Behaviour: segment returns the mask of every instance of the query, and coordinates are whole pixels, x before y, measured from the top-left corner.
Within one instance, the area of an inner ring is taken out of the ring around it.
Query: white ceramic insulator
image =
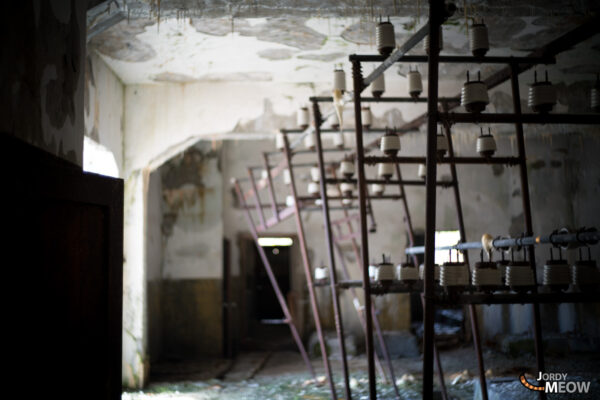
[[[388,152],[398,151],[401,149],[400,140],[399,136],[394,134],[395,135],[387,135],[382,137],[381,139],[380,146],[380,150],[385,153]]]
[[[345,177],[351,177],[355,172],[354,163],[351,161],[345,160],[340,162],[340,166],[339,170],[341,174]]]
[[[288,169],[284,169],[283,172],[283,180],[285,185],[287,185],[291,184],[291,177],[290,170]]]
[[[345,143],[344,142],[344,136],[342,132],[334,134],[333,139],[333,145],[338,148],[343,148]]]
[[[558,264],[544,265],[543,271],[543,275],[542,279],[543,285],[567,285],[571,283],[571,271],[569,265],[565,263],[566,264]]]
[[[415,70],[416,71],[409,71],[407,76],[408,82],[408,90],[410,96],[418,96],[423,92],[422,78],[420,72]]]
[[[343,195],[347,196],[351,195],[354,189],[354,185],[350,183],[345,182],[340,185],[340,188]]]
[[[308,192],[309,194],[314,196],[319,194],[320,190],[319,185],[315,182],[310,182],[308,185]]]
[[[502,286],[502,271],[498,269],[492,268],[474,268],[472,272],[472,284],[475,286]]]
[[[385,91],[385,82],[384,73],[381,73],[371,84],[371,90],[373,94],[375,97],[384,93]]]
[[[369,273],[369,277],[371,280],[375,280],[377,275],[377,271],[378,267],[374,265],[369,265],[368,272]]]
[[[394,266],[391,264],[380,264],[377,266],[377,270],[376,279],[374,280],[381,281],[394,280],[395,276]]]
[[[334,82],[333,89],[335,90],[339,90],[343,92],[346,90],[346,79],[344,71],[341,69],[337,69],[335,70],[334,71]]]
[[[391,178],[393,175],[395,168],[394,164],[390,163],[379,163],[377,169],[377,175],[382,178]]]
[[[470,27],[469,42],[471,52],[475,55],[480,52],[484,54],[489,50],[489,43],[487,26],[484,24],[475,24]]]
[[[430,44],[429,46],[430,41],[429,39],[429,35],[427,35],[424,40],[423,46],[426,53],[427,54],[429,54],[429,50]],[[439,33],[439,46],[440,52],[443,48],[443,30],[440,26]]]
[[[302,128],[307,127],[309,124],[309,115],[308,108],[306,107],[301,107],[297,112],[297,125]]]
[[[287,197],[286,195],[286,200],[285,202],[287,207],[292,207],[294,204],[294,197],[292,195],[288,195]]]
[[[328,187],[327,192],[327,196],[330,197],[339,197],[340,195],[340,193],[337,187]]]
[[[426,177],[426,165],[424,164],[420,164],[418,168],[418,177],[422,179],[425,179]]]
[[[376,183],[371,185],[371,191],[374,196],[379,196],[385,193],[385,185]]]
[[[319,182],[320,180],[320,172],[318,167],[312,167],[310,170],[311,180],[314,182]]]
[[[282,133],[277,133],[275,139],[275,141],[276,149],[282,151],[284,150],[285,146],[284,134]]]
[[[528,102],[528,107],[536,107],[544,105],[552,105],[556,104],[557,98],[556,88],[551,84],[545,84],[545,82],[542,84],[534,85],[529,87]]]
[[[446,136],[444,135],[437,135],[437,152],[440,153],[445,154],[448,150],[448,141]]]
[[[269,175],[268,176],[268,171],[266,170],[262,170],[261,173],[261,179],[263,180],[267,180]]]
[[[483,154],[496,152],[497,148],[495,140],[493,136],[480,136],[477,140],[476,145],[476,149],[478,153]]]
[[[466,82],[462,88],[461,93],[461,105],[464,106],[474,103],[482,103],[489,104],[489,98],[488,94],[487,87],[483,82],[477,81]]]
[[[419,269],[413,266],[411,267],[407,266],[397,265],[396,268],[396,278],[401,281],[414,281],[419,279]]]
[[[316,145],[316,138],[314,133],[312,132],[308,134],[307,134],[304,139],[304,145],[307,149],[312,150],[314,150]]]
[[[348,207],[352,205],[352,199],[342,199],[342,204],[343,206],[347,206]]]
[[[376,25],[376,45],[379,53],[383,55],[390,54],[396,46],[395,41],[395,36],[394,27],[392,23],[385,21],[387,22],[381,22]]]
[[[362,125],[365,126],[371,126],[372,122],[372,115],[371,111],[369,107],[365,107],[361,109],[361,113]]]
[[[324,267],[316,267],[314,273],[314,279],[318,281],[319,280],[324,280],[328,278],[328,268]]]
[[[528,266],[512,266],[508,265],[506,269],[506,286],[531,286],[535,284],[533,274],[533,270]]]

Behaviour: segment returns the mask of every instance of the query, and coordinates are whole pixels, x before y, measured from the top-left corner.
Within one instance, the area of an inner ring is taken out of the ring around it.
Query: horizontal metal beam
[[[387,103],[391,102],[396,103],[427,103],[427,98],[425,97],[411,98],[413,97],[378,97],[380,98],[372,97],[361,97],[361,103]],[[460,103],[460,98],[450,97],[442,97],[437,100],[441,103],[445,102],[450,103]],[[310,101],[321,102],[333,102],[333,97],[323,96],[325,97],[310,97]]]
[[[348,133],[355,133],[355,130],[347,128],[340,131],[340,129],[327,129],[323,128],[319,130],[322,133],[341,133],[339,132]],[[280,129],[280,133],[291,134],[300,134],[306,131],[299,129]],[[385,133],[387,129],[383,128],[372,128],[367,131],[362,133]]]
[[[470,113],[439,113],[439,120],[445,122],[452,124],[461,123],[483,123],[487,124],[496,123],[501,123],[512,124],[520,122],[524,124],[582,124],[591,125],[600,124],[600,114],[521,114],[520,116],[515,114],[489,113],[476,114]]]
[[[366,184],[396,185],[400,184],[410,186],[425,186],[425,180],[400,180],[371,179],[365,179]],[[333,178],[327,178],[326,181],[327,184],[340,184],[345,182],[357,184],[357,179]],[[444,187],[450,187],[455,183],[452,181],[437,181],[436,185]]]
[[[515,165],[519,163],[519,157],[488,157],[490,158],[483,157],[444,157],[436,159],[438,164],[498,164]],[[402,156],[393,157],[379,156],[365,156],[365,163],[371,165],[379,163],[418,164],[424,164],[426,157]]]
[[[482,293],[462,294],[455,296],[438,295],[433,298],[437,306],[450,306],[474,304],[488,305],[495,304],[508,304],[555,303],[596,303],[600,302],[600,297],[598,297],[596,291],[579,293],[575,292],[565,293],[556,292],[552,293],[499,293],[486,294]],[[538,286],[538,288],[543,288],[543,286]]]
[[[449,55],[444,56],[439,55],[439,63],[481,64],[554,64],[556,61],[554,57],[550,56],[515,57],[507,56],[509,57],[491,56],[477,57],[471,56]],[[428,56],[422,55],[406,55],[395,61],[402,63],[428,63]],[[381,62],[386,60],[386,57],[378,55],[352,55],[350,60],[357,60],[361,62]]]
[[[368,199],[375,200],[397,200],[403,197],[399,195],[382,195],[380,196],[367,196]],[[328,196],[328,200],[343,200],[348,199],[352,200],[356,200],[359,198],[356,196]],[[298,200],[303,202],[320,199],[320,197],[304,196],[299,196]]]

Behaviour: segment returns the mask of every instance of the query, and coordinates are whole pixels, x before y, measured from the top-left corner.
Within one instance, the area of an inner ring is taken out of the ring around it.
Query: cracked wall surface
[[[16,3],[7,5],[2,31],[3,42],[2,59],[11,61],[3,63],[2,79],[0,83],[0,94],[3,106],[0,110],[0,131],[8,133],[75,164],[82,165],[83,138],[83,109],[85,46],[85,2],[58,0],[57,1]]]

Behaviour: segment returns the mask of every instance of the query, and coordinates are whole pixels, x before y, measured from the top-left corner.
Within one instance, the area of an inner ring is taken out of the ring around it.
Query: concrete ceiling
[[[330,82],[334,64],[341,62],[349,73],[348,55],[354,53],[374,53],[374,21],[364,14],[322,17],[316,10],[313,16],[282,16],[282,12],[273,12],[271,17],[188,17],[181,13],[173,17],[149,18],[140,17],[125,19],[92,38],[89,45],[92,50],[97,51],[125,84],[172,83],[231,81],[258,81],[318,86]],[[490,55],[519,55],[544,44],[577,25],[582,16],[559,17],[539,16],[500,17],[486,17],[490,33],[491,48]],[[444,26],[444,54],[468,54],[468,40],[465,32],[463,15],[458,15]],[[426,20],[415,16],[391,17],[396,29],[397,43],[402,43]],[[464,65],[443,66],[442,77],[451,83],[464,76]],[[403,78],[405,70],[397,69],[387,73],[386,78],[389,82]],[[188,4],[192,1],[161,1],[161,10],[174,9],[176,4]],[[424,54],[419,45],[412,53]],[[485,67],[482,74],[492,73],[492,68]],[[213,1],[213,10],[223,2]],[[150,10],[153,2],[143,4]],[[305,12],[305,8],[298,7],[293,10]],[[335,2],[324,1],[324,7]],[[589,70],[598,71],[596,65]]]

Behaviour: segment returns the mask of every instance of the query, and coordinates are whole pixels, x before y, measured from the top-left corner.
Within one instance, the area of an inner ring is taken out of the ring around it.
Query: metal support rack
[[[520,103],[518,75],[538,64],[553,64],[555,55],[596,34],[598,19],[594,18],[525,57],[489,57],[443,56],[433,50],[428,56],[406,56],[407,52],[428,34],[430,29],[435,32],[453,11],[453,6],[438,0],[429,0],[429,22],[387,58],[377,55],[351,55],[355,129],[342,132],[355,132],[356,150],[351,156],[357,164],[357,179],[349,181],[357,184],[359,215],[349,215],[350,207],[330,207],[328,201],[348,198],[327,195],[327,185],[336,185],[349,180],[326,177],[326,168],[337,164],[324,161],[323,153],[350,150],[322,148],[321,133],[340,132],[320,128],[321,118],[318,102],[332,102],[331,97],[312,97],[315,125],[316,151],[320,173],[321,207],[311,207],[315,197],[298,197],[292,171],[295,166],[291,161],[293,155],[310,153],[305,150],[291,150],[286,134],[306,134],[307,130],[282,130],[286,135],[285,157],[274,169],[268,165],[268,156],[279,152],[264,153],[264,167],[268,172],[268,181],[256,183],[252,174],[248,178],[253,189],[243,195],[236,181],[236,188],[251,226],[250,209],[243,200],[253,193],[255,210],[261,223],[254,230],[254,236],[294,214],[301,243],[304,267],[325,367],[333,399],[337,398],[319,320],[314,287],[328,285],[331,291],[337,332],[342,352],[346,398],[351,398],[344,345],[343,324],[339,308],[338,289],[349,289],[355,297],[354,289],[364,289],[364,319],[359,313],[365,332],[370,398],[377,399],[375,367],[383,374],[383,369],[374,354],[373,325],[384,347],[370,295],[422,292],[424,315],[423,382],[423,399],[433,398],[433,378],[434,362],[439,363],[436,350],[433,319],[435,308],[453,305],[469,305],[474,344],[478,360],[482,397],[487,400],[487,394],[475,304],[508,304],[531,303],[534,311],[534,330],[537,367],[540,372],[544,370],[539,304],[554,302],[598,302],[589,292],[543,293],[534,288],[532,293],[479,293],[470,288],[461,293],[444,293],[434,283],[435,220],[436,188],[440,186],[453,188],[461,242],[452,248],[459,250],[477,248],[476,243],[467,242],[456,170],[456,164],[504,164],[519,167],[526,231],[523,238],[494,240],[494,247],[527,246],[530,255],[530,264],[535,274],[534,244],[544,242],[544,237],[533,237],[523,128],[523,124],[600,124],[599,115],[523,114]],[[364,102],[414,102],[413,98],[377,98],[361,97],[361,92],[390,66],[398,62],[427,63],[429,81],[427,97],[417,101],[427,104],[427,112],[395,130],[401,133],[413,131],[427,123],[427,152],[425,157],[375,157],[366,155],[379,141],[363,144],[363,136],[368,133],[384,133],[382,129],[363,130],[360,105]],[[399,282],[384,284],[371,282],[368,273],[368,215],[373,219],[372,200],[402,200],[410,246],[405,253],[413,255],[425,253],[424,282],[411,285]],[[504,68],[484,80],[488,90],[510,80],[514,110],[512,114],[470,114],[450,112],[460,104],[458,97],[438,98],[438,63],[487,64],[506,64]],[[515,125],[518,150],[517,156],[501,157],[459,157],[453,153],[451,125],[460,123],[510,123]],[[326,232],[330,279],[326,282],[313,283],[300,214],[300,209],[308,211],[323,211]],[[426,189],[426,217],[425,246],[414,248],[413,231],[404,190],[405,185],[424,185]],[[291,171],[294,206],[282,209],[276,202],[271,176],[287,167]],[[351,281],[339,245],[341,240],[351,240],[362,271],[362,281]],[[366,179],[365,165],[381,162],[394,163],[398,179],[389,181]],[[400,164],[426,163],[426,177],[424,181],[402,180]],[[366,187],[370,183],[398,185],[399,195],[369,196]],[[439,123],[448,141],[448,157],[437,157],[436,138]],[[269,187],[273,217],[266,218],[257,191]],[[452,180],[439,182],[436,178],[437,164],[449,164]],[[360,64],[365,62],[378,62],[382,63],[368,77],[363,78]],[[339,254],[344,280],[337,282],[334,252]],[[586,240],[589,245],[598,241],[598,234],[586,232],[585,240],[580,232],[577,241]],[[344,218],[331,220],[330,211],[343,210]],[[431,35],[430,49],[438,48],[438,35]],[[550,235],[551,244],[565,240],[561,235]],[[356,233],[352,227],[353,220],[358,220],[361,228]],[[345,223],[350,233],[344,234],[340,228]],[[393,380],[392,363],[386,360]],[[545,399],[545,393],[539,392],[540,399]],[[465,260],[468,266],[468,254],[464,252]]]
[[[465,294],[455,300],[437,295],[433,277],[435,242],[436,168],[438,163],[450,164],[453,182],[457,181],[455,164],[506,164],[519,166],[526,228],[526,235],[532,235],[532,225],[523,130],[523,124],[545,124],[560,123],[593,124],[600,123],[598,115],[522,114],[520,104],[518,74],[539,63],[553,63],[555,55],[592,35],[597,21],[590,21],[526,57],[481,57],[441,56],[433,50],[427,57],[407,57],[397,51],[387,58],[379,56],[351,56],[353,78],[356,144],[355,159],[358,163],[358,186],[361,230],[362,258],[364,263],[368,263],[368,243],[366,225],[367,180],[364,171],[364,165],[379,162],[426,163],[426,208],[424,302],[423,399],[431,399],[433,395],[434,327],[433,321],[434,311],[438,301],[469,305],[473,325],[477,326],[474,304],[488,304],[512,302],[521,303],[528,297],[520,295],[489,295]],[[395,159],[384,157],[368,157],[364,154],[378,142],[363,146],[361,115],[361,91],[394,62],[428,62],[428,113],[400,127],[405,132],[427,122],[427,157],[399,157]],[[466,114],[448,113],[451,105],[453,109],[456,105],[445,101],[443,113],[438,110],[438,65],[443,62],[472,63],[495,63],[508,64],[506,68],[493,75],[485,82],[489,89],[510,79],[514,106],[514,114]],[[519,155],[515,157],[499,157],[485,158],[455,157],[452,153],[450,127],[453,123],[515,123]],[[550,295],[539,293],[535,289],[528,302],[533,303],[536,357],[538,370],[544,371],[539,302],[579,301],[592,300],[588,294],[568,293],[561,295]],[[428,29],[437,32],[448,10],[441,1],[430,0]],[[436,154],[437,123],[441,123],[449,140],[450,157],[440,159]],[[372,370],[372,336],[367,335],[367,359],[369,363],[370,395],[371,399],[377,398]],[[364,270],[362,283],[367,299],[375,292],[388,293],[392,287],[373,287],[369,281],[368,274]],[[361,62],[383,62],[368,78],[362,79]],[[454,184],[461,237],[461,241],[466,241],[458,188]],[[401,47],[403,54],[422,38],[423,28]],[[480,367],[483,363],[478,334],[474,339]],[[533,246],[529,246],[530,264],[535,274],[535,257]],[[430,38],[430,49],[438,48],[438,36],[433,34]],[[483,399],[487,398],[485,375],[481,377]],[[394,289],[400,292],[414,289],[396,285]],[[545,393],[539,392],[540,398],[545,398]]]

